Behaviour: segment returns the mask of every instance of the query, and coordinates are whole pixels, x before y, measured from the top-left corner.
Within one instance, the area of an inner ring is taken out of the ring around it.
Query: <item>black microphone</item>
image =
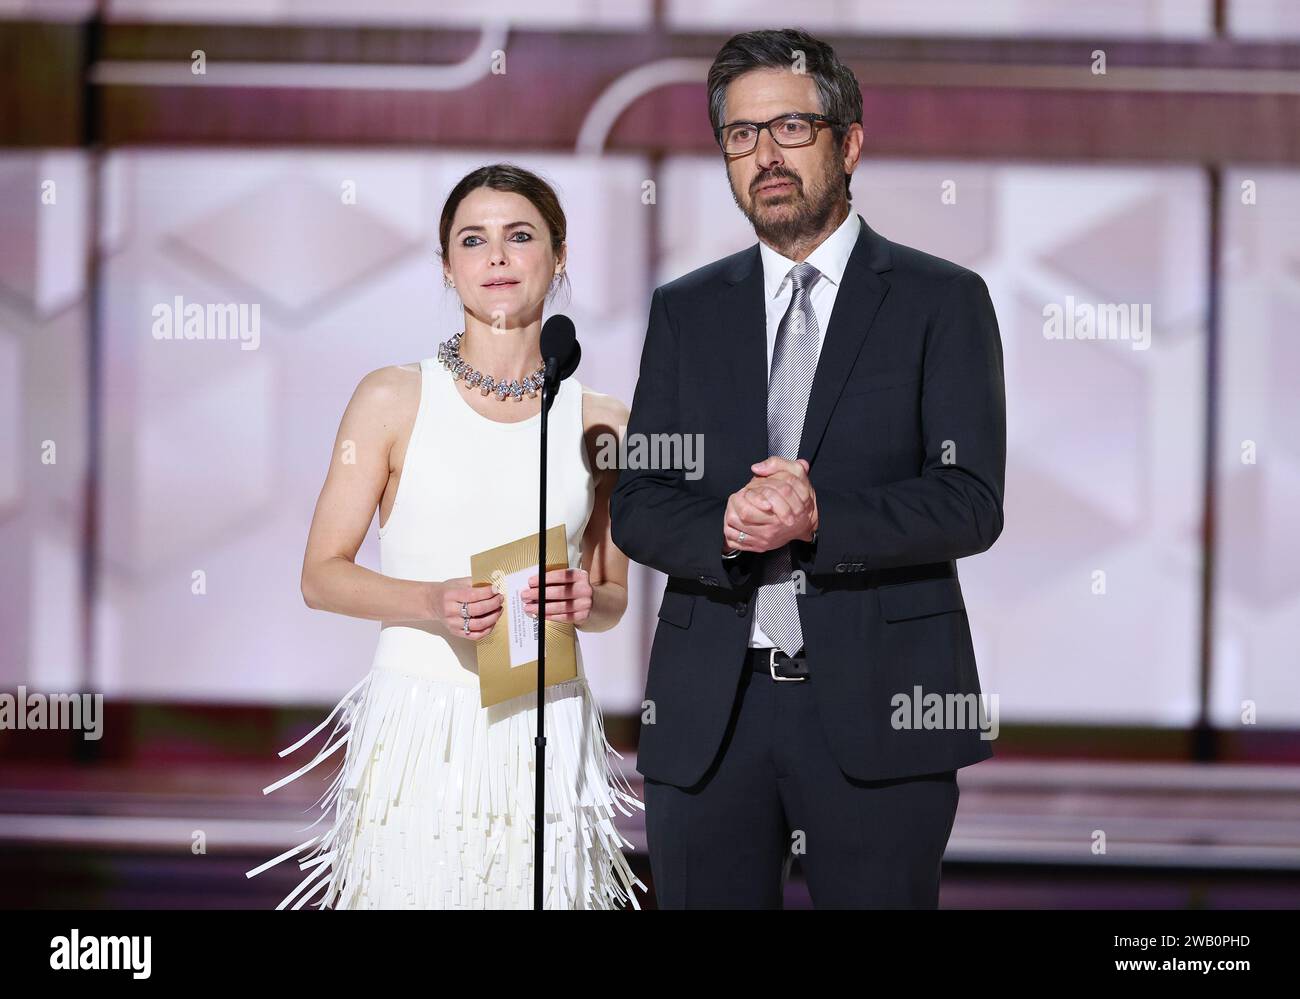
[[[540,337],[540,348],[544,363],[539,441],[539,503],[538,566],[550,565],[546,552],[547,500],[548,415],[561,382],[575,371],[580,361],[581,353],[572,320],[565,315],[554,315],[544,322]],[[538,649],[536,691],[537,723],[535,747],[534,829],[544,830],[546,719],[544,705],[546,642],[546,626],[538,630]],[[543,909],[544,857],[544,837],[538,834],[534,839],[534,910]],[[538,618],[545,621],[546,589],[544,585],[539,589]],[[567,563],[567,550],[563,556]]]
[[[561,381],[572,375],[579,365],[581,353],[573,321],[563,314],[552,316],[544,323],[540,339],[540,348],[545,367],[544,376],[545,385],[544,393],[548,409]]]

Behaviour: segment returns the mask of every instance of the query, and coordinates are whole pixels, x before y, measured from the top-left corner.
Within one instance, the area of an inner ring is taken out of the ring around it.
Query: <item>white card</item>
[[[538,657],[538,620],[529,617],[524,608],[522,590],[529,588],[529,577],[538,574],[538,565],[504,575],[501,582],[501,589],[507,614],[510,664],[512,669],[537,662]]]

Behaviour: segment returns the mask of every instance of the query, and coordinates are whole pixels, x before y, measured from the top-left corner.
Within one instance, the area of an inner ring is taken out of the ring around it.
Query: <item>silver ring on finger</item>
[[[738,535],[738,541],[743,544],[748,536],[746,532],[740,531]]]

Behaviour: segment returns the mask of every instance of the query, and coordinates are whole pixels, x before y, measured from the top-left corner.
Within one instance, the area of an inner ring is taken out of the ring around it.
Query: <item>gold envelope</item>
[[[476,650],[482,707],[486,707],[535,690],[537,681],[536,621],[523,613],[521,601],[510,596],[524,586],[538,564],[538,534],[534,534],[471,556],[472,586],[492,588],[506,596],[501,616],[486,637],[478,641]],[[551,686],[576,677],[575,626],[567,622],[545,621],[545,686]],[[547,528],[546,541],[548,571],[569,567],[566,527],[562,524]]]

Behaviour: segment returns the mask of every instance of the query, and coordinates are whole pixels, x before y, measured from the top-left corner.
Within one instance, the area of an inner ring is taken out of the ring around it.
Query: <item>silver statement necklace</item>
[[[486,396],[494,392],[499,400],[503,401],[508,396],[519,402],[526,392],[530,398],[536,397],[543,384],[545,369],[544,365],[522,380],[499,381],[469,365],[460,355],[459,348],[464,330],[439,345],[437,356],[438,361],[451,372],[454,380],[463,378],[469,386],[479,388],[482,395]]]

